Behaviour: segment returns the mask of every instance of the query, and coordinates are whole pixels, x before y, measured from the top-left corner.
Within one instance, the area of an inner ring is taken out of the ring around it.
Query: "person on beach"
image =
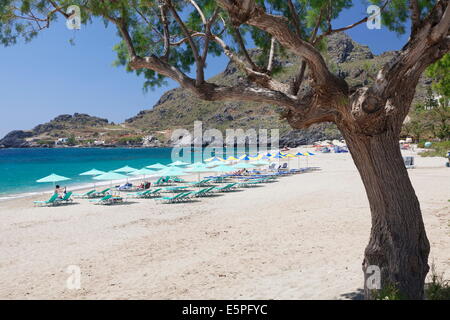
[[[57,193],[59,198],[63,198],[65,196],[66,192],[66,187],[62,188],[58,185],[56,185],[55,189],[55,193]]]

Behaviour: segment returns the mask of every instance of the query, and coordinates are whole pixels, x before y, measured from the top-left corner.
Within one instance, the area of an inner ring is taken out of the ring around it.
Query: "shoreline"
[[[0,203],[0,240],[2,244],[0,276],[0,298],[9,299],[295,299],[356,299],[363,283],[361,263],[370,232],[370,212],[363,185],[349,154],[319,154],[310,159],[311,166],[318,166],[322,170],[283,177],[276,182],[201,199],[185,204],[157,204],[153,199],[129,199],[127,204],[112,206],[97,206],[84,199],[76,199],[73,204],[53,207],[33,207],[32,201],[18,199]],[[429,263],[435,263],[438,272],[450,277],[449,216],[448,192],[450,185],[450,169],[441,166],[439,159],[417,158],[417,169],[408,171],[420,202],[431,249]],[[80,291],[67,289],[67,266],[80,266],[82,278]],[[295,167],[298,161],[290,161]]]

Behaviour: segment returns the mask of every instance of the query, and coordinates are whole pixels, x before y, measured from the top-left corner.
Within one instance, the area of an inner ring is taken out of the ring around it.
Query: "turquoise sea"
[[[93,168],[104,171],[114,170],[127,165],[136,168],[141,168],[156,163],[168,164],[172,162],[171,156],[172,148],[70,148],[36,149],[30,148],[28,149],[0,149],[0,199],[42,191],[50,191],[54,186],[50,183],[39,183],[35,181],[52,173],[67,177],[71,179],[60,184],[70,187],[83,185],[94,182],[90,176],[80,176],[79,174]],[[235,150],[236,154],[242,153]]]
[[[36,180],[53,173],[70,178],[71,180],[62,182],[63,185],[71,186],[89,183],[93,181],[90,176],[80,176],[79,174],[93,168],[104,171],[114,170],[127,165],[137,168],[139,168],[159,162],[163,164],[167,164],[171,162],[171,148],[150,148],[146,149],[118,148],[59,148],[57,149],[0,149],[0,198],[7,196],[42,191],[51,190],[53,186],[47,183],[36,183]]]

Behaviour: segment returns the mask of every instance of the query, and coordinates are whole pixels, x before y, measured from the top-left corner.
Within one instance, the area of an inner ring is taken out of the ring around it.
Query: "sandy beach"
[[[141,200],[129,199],[127,204],[112,206],[97,206],[84,199],[78,199],[71,205],[43,208],[33,207],[32,200],[46,200],[46,195],[0,202],[0,298],[5,299],[275,299],[349,299],[357,297],[363,285],[361,265],[370,230],[370,213],[363,185],[349,154],[333,154],[317,154],[310,158],[310,165],[317,166],[322,170],[280,178],[277,182],[215,196],[184,204],[157,204],[151,199]],[[431,246],[430,263],[434,262],[438,271],[450,278],[450,169],[444,167],[445,158],[416,158],[416,169],[408,170],[420,201]],[[81,289],[67,289],[67,268],[71,265],[79,266],[81,273]],[[290,162],[296,168],[297,159]]]

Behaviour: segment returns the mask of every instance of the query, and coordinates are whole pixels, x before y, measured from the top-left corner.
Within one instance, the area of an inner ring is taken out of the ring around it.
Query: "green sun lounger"
[[[156,198],[155,201],[159,201],[169,203],[171,203],[177,201],[175,200],[186,193],[180,193],[176,195],[171,197],[164,197]]]
[[[184,201],[189,200],[189,195],[193,192],[183,192],[185,193],[180,193],[174,196],[170,197],[166,197],[156,198],[155,201],[159,201],[167,203],[171,203]]]
[[[47,205],[53,205],[55,204],[55,200],[58,198],[58,194],[56,193],[54,193],[50,198],[49,200],[43,201],[34,201],[34,204],[35,206],[40,205],[44,206]]]
[[[144,196],[150,192],[152,190],[146,190],[144,191],[132,193],[127,193],[127,197],[128,196],[136,198],[139,198]]]
[[[135,198],[148,198],[156,196],[159,196],[162,189],[163,188],[156,188],[158,189],[149,190],[151,189],[140,192],[132,194],[134,193],[130,193],[126,195]]]
[[[92,200],[89,201],[95,204],[109,205],[124,201],[123,200],[123,198],[121,197],[114,196],[109,194],[100,199]]]
[[[93,196],[96,192],[96,190],[94,189],[87,192],[83,193],[77,193],[71,194],[74,196],[72,197],[81,198],[89,198]]]
[[[228,184],[222,187],[216,187],[215,190],[217,192],[228,192],[230,191],[238,185],[238,183],[232,183]]]
[[[110,190],[112,189],[109,188],[107,188],[99,192],[95,192],[90,195],[93,197],[105,197]]]
[[[191,193],[190,197],[204,197],[208,196],[212,194],[212,191],[217,187],[211,186],[213,187],[210,187],[196,191]]]
[[[71,197],[73,193],[71,192],[67,192],[64,196],[63,198],[58,198],[53,202],[56,204],[64,203],[68,203],[74,201],[71,198]]]
[[[195,187],[200,187],[209,186],[209,183],[213,180],[211,179],[204,179],[201,181],[197,182],[193,182],[189,183],[190,186]]]

